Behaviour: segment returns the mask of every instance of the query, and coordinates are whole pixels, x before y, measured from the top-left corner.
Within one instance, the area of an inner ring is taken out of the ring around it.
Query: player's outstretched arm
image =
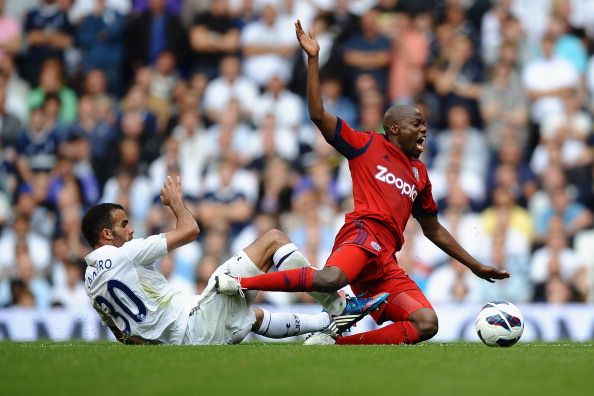
[[[299,20],[295,21],[295,27],[297,39],[301,47],[306,53],[308,57],[307,68],[307,100],[309,113],[311,119],[320,130],[326,141],[331,141],[334,137],[336,129],[337,120],[336,116],[324,110],[320,87],[319,70],[319,53],[320,47],[312,28],[309,34],[304,31]]]
[[[160,198],[163,204],[171,208],[177,220],[175,229],[166,233],[167,247],[168,251],[189,243],[197,238],[200,232],[198,225],[192,214],[185,205],[181,188],[181,181],[179,175],[175,180],[168,175],[162,190]]]
[[[418,221],[422,229],[425,236],[446,253],[466,266],[477,276],[492,283],[496,280],[508,278],[511,275],[506,271],[482,264],[469,254],[455,239],[439,222],[437,216],[432,216],[424,218],[419,218]]]

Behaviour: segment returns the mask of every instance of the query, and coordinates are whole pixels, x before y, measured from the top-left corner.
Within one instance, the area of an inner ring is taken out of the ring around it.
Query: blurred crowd
[[[492,284],[482,281],[423,238],[417,223],[411,220],[405,234],[407,241],[397,260],[418,283],[432,303],[481,302],[496,298],[519,302],[590,302],[594,297],[593,179],[594,43],[594,1],[585,0],[0,0],[0,306],[90,308],[82,279],[88,247],[81,237],[80,224],[86,209],[99,202],[118,202],[127,208],[137,238],[173,228],[173,214],[160,204],[159,194],[166,175],[180,175],[185,196],[203,231],[199,239],[161,260],[158,268],[180,291],[199,293],[215,268],[264,231],[275,226],[285,231],[316,267],[323,267],[345,213],[352,210],[351,182],[346,160],[324,141],[307,116],[305,58],[296,41],[293,24],[299,18],[306,29],[313,28],[320,43],[321,84],[325,107],[360,130],[381,130],[383,112],[392,104],[414,104],[427,116],[430,144],[422,158],[428,165],[441,221],[477,259],[511,272],[511,279]],[[306,294],[264,293],[261,299],[274,304],[309,301]]]

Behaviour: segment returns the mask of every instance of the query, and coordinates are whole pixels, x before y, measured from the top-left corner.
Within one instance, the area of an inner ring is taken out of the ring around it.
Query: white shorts
[[[204,292],[199,296],[197,305],[192,311],[189,318],[186,332],[182,344],[233,344],[241,342],[247,335],[256,319],[254,314],[249,306],[258,291],[249,291],[245,293],[245,297],[238,295],[231,296],[218,294],[214,291],[215,276],[222,272],[227,271],[233,276],[247,277],[259,275],[263,273],[244,252],[240,251],[233,256],[218,268],[210,278]]]

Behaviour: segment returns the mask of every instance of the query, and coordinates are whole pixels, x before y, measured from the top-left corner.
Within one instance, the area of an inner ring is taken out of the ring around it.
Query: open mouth
[[[419,138],[416,143],[416,147],[419,151],[423,152],[424,150],[424,144],[426,140],[426,136],[423,136]]]

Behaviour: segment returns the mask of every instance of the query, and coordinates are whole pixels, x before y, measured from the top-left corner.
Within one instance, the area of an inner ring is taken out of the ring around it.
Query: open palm
[[[304,31],[302,27],[301,23],[298,19],[295,24],[296,35],[300,45],[309,57],[314,57],[318,55],[320,48],[319,44],[315,36],[313,29],[309,34]]]

